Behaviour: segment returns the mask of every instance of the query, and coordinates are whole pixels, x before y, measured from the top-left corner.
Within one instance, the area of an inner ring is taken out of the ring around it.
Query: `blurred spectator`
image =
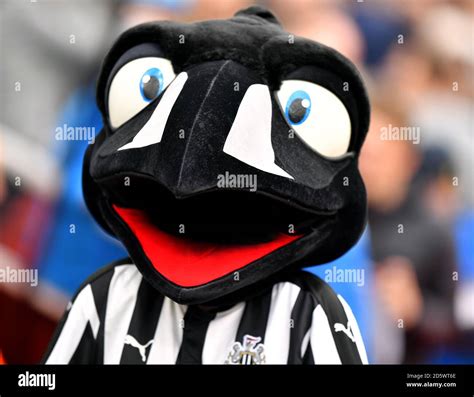
[[[377,80],[383,90],[390,95],[397,104],[405,108],[409,124],[419,126],[421,130],[421,145],[446,148],[458,173],[460,191],[464,200],[474,206],[474,190],[472,186],[474,164],[472,158],[473,141],[472,118],[474,99],[474,86],[473,73],[474,63],[473,38],[474,15],[471,2],[470,12],[466,12],[465,1],[451,2],[438,1],[428,3],[431,7],[425,9],[422,14],[415,12],[417,24],[412,26],[412,38],[404,40],[402,44],[395,43],[380,72]]]
[[[462,203],[457,190],[455,167],[446,149],[439,147],[428,146],[422,150],[422,161],[415,180],[417,189],[421,198],[424,202],[426,209],[429,211],[440,221],[451,227],[453,222],[457,215],[462,209]]]
[[[407,39],[410,33],[408,21],[403,14],[403,9],[393,2],[351,2],[349,9],[361,33],[363,39],[366,44],[366,49],[364,59],[366,66],[371,68],[375,68],[381,65],[392,48],[400,35]]]
[[[306,37],[319,42],[336,49],[356,64],[361,64],[364,58],[365,46],[364,39],[356,23],[344,8],[340,7],[341,2],[337,1],[332,1],[294,0],[290,1],[284,0],[272,0],[267,3],[274,11],[287,31],[298,36]]]
[[[4,146],[2,140],[2,136],[0,133],[0,206],[3,201],[4,201],[6,194],[6,184],[5,180],[4,161],[4,155],[5,157],[4,150]]]
[[[0,266],[15,269],[35,269],[48,236],[48,232],[54,217],[54,206],[61,188],[62,173],[61,158],[52,154],[56,147],[51,144],[56,125],[57,113],[67,95],[87,75],[99,56],[109,44],[107,38],[112,31],[113,1],[96,2],[91,0],[80,2],[40,2],[5,0],[0,3],[0,49],[1,55],[0,86],[2,97],[2,104],[0,112],[0,130],[4,149],[1,160],[5,172],[4,199],[0,206]],[[14,283],[1,283],[0,288],[0,349],[9,363],[30,363],[38,360],[44,349],[44,342],[49,338],[57,319],[50,319],[49,306],[36,307],[38,291],[29,285]],[[58,306],[64,307],[64,302],[59,300]]]
[[[225,1],[207,0],[194,0],[195,2],[194,6],[190,10],[190,16],[187,17],[193,20],[218,19],[222,19],[229,18],[241,9],[248,7],[256,3],[254,0],[229,0]]]
[[[420,196],[424,200],[425,206],[439,221],[444,223],[452,232],[454,237],[459,267],[456,279],[457,283],[454,312],[457,325],[461,332],[453,343],[447,346],[441,346],[433,352],[432,361],[445,363],[454,362],[474,363],[474,211],[464,204],[456,183],[457,173],[448,152],[445,148],[435,147],[427,147],[423,152],[423,160],[416,179],[416,186]]]
[[[111,6],[113,2],[109,0],[103,1],[85,0],[78,2],[59,1],[35,2],[29,1],[3,0],[0,6],[1,48],[2,57],[0,79],[2,98],[0,120],[17,134],[28,137],[32,141],[48,148],[59,108],[68,94],[81,80],[102,55],[105,47],[109,44],[108,36],[110,32],[114,17]],[[34,166],[29,172],[35,172]],[[10,146],[7,140],[4,145]]]
[[[369,206],[369,223],[372,240],[372,251],[376,266],[375,281],[380,302],[391,317],[393,326],[404,330],[405,335],[404,362],[421,362],[434,344],[443,342],[451,336],[454,328],[453,313],[453,300],[455,284],[452,273],[456,270],[454,247],[449,231],[440,223],[435,221],[423,206],[422,202],[413,190],[412,182],[420,161],[418,151],[411,140],[394,140],[384,137],[383,132],[386,128],[407,126],[403,113],[396,113],[394,104],[375,103],[373,107],[371,127],[361,155],[360,166],[368,190]],[[390,357],[377,356],[378,352],[377,347],[387,343],[384,335],[376,334],[375,351],[377,362],[392,362],[396,356]]]

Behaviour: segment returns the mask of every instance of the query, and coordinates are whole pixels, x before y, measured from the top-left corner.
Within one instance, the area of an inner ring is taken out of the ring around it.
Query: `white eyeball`
[[[110,86],[108,97],[108,111],[110,124],[113,128],[117,128],[130,119],[144,108],[153,100],[160,95],[175,77],[172,65],[168,59],[157,57],[145,57],[130,61],[119,70],[114,77]]]
[[[339,157],[347,152],[351,138],[351,121],[347,110],[342,102],[337,96],[327,89],[314,83],[300,80],[286,80],[282,84],[277,96],[286,119],[289,124],[303,141],[314,150],[324,156],[331,158]]]

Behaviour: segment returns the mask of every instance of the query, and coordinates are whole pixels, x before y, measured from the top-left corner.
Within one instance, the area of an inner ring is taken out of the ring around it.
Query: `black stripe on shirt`
[[[95,361],[96,354],[95,345],[95,340],[90,322],[88,322],[81,339],[79,344],[69,362],[69,364],[89,364]]]
[[[145,345],[154,338],[156,329],[160,316],[164,298],[163,295],[159,294],[145,279],[142,279],[138,290],[136,302],[134,310],[128,330],[128,335],[132,336],[140,345]],[[141,355],[139,349],[129,344],[124,344],[120,362],[122,364],[146,364]],[[146,349],[146,359],[151,349],[152,343]],[[154,344],[159,341],[153,341]]]
[[[249,335],[262,338],[261,343],[264,343],[264,339],[271,305],[272,289],[271,289],[263,294],[252,299],[246,302],[246,304],[236,336],[236,342],[242,343],[244,335]]]
[[[189,306],[184,317],[184,329],[182,342],[176,363],[177,364],[202,364],[202,353],[206,337],[207,330],[210,322],[215,318],[216,314],[215,312],[205,311],[196,306]]]
[[[292,310],[291,317],[293,321],[293,327],[290,331],[290,341],[288,359],[288,364],[303,364],[303,359],[301,349],[303,340],[308,331],[311,327],[312,319],[312,314],[315,308],[315,303],[313,297],[308,292],[301,290],[299,294]]]
[[[302,364],[307,365],[313,365],[315,364],[313,355],[311,347],[308,344],[308,349],[307,347],[306,352],[303,357]]]

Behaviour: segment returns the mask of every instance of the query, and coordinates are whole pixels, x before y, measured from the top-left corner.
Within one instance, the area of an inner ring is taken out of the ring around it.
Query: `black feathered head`
[[[259,7],[251,7],[228,19],[192,23],[158,22],[144,24],[126,31],[117,41],[105,59],[98,83],[97,99],[104,121],[103,129],[85,155],[83,185],[87,205],[98,223],[122,241],[145,278],[165,295],[180,303],[201,303],[219,298],[258,283],[286,269],[324,263],[340,256],[356,243],[365,225],[366,194],[357,166],[358,155],[368,127],[369,105],[363,84],[354,66],[336,51],[321,44],[286,33],[271,13]]]

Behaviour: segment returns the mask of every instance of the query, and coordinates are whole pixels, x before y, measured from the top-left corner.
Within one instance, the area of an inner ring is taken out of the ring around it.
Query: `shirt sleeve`
[[[43,364],[87,364],[94,363],[96,354],[97,338],[100,322],[91,286],[92,285],[88,284],[81,289],[73,300],[69,305],[58,327],[46,353],[43,359]]]
[[[367,356],[363,340],[356,320],[349,305],[340,295],[331,294],[320,299],[312,313],[312,323],[304,342],[307,346],[302,346],[302,351],[304,351],[303,362],[306,364],[368,364]]]

